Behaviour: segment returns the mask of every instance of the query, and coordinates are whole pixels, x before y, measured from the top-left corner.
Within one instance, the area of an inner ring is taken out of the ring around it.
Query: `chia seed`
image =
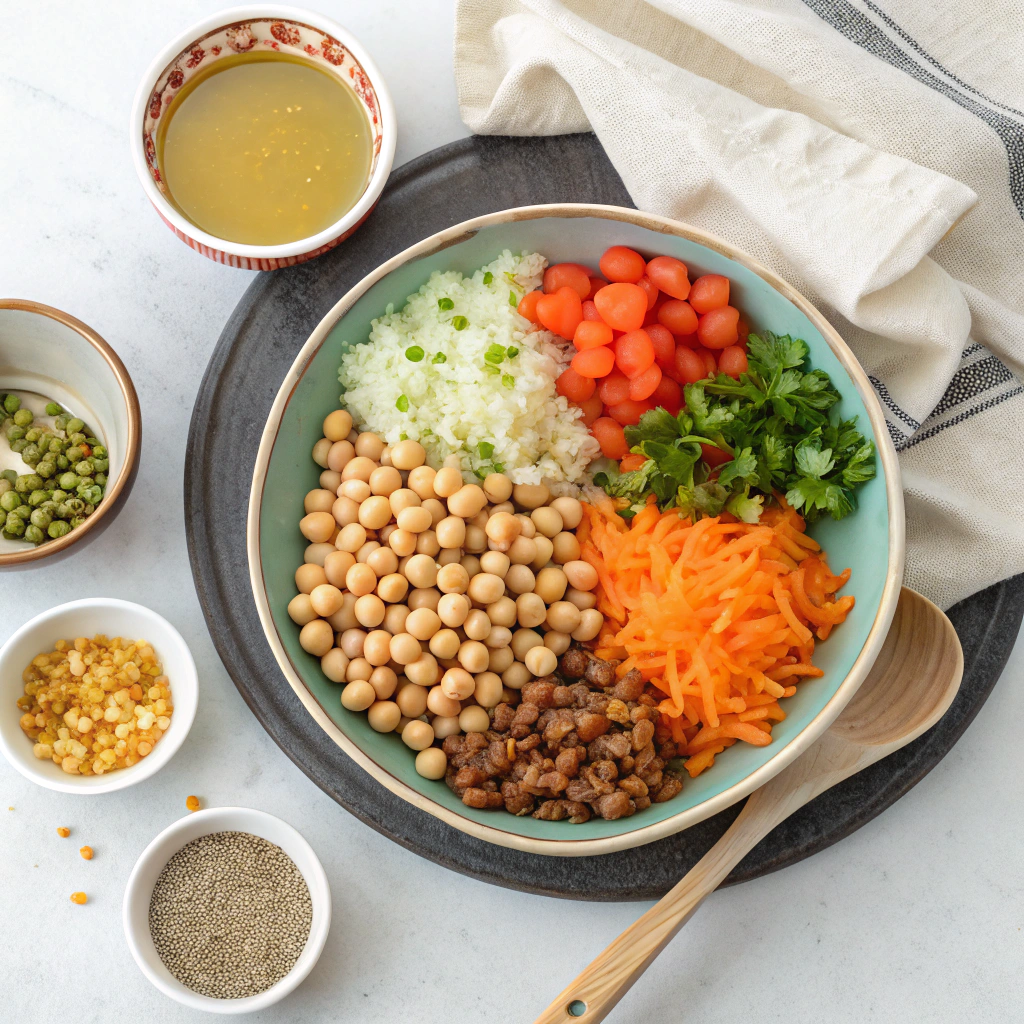
[[[297,962],[311,930],[312,905],[307,883],[293,861],[275,844],[246,832],[221,832],[204,835],[183,847],[167,862],[154,887],[149,906],[150,933],[162,962],[177,980],[198,994],[221,999],[240,999],[263,992],[285,976]]]

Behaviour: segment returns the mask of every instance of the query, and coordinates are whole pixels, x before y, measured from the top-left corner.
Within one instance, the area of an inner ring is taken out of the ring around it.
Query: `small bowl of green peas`
[[[100,533],[112,521],[126,499],[136,475],[141,438],[141,419],[137,395],[124,365],[107,343],[92,329],[60,310],[27,300],[0,300],[0,568],[27,568],[40,559],[58,557]]]

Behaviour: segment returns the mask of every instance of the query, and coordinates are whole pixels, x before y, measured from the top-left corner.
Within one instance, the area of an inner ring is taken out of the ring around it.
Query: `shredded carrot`
[[[798,681],[824,675],[812,662],[815,640],[825,639],[834,626],[844,621],[855,602],[852,596],[836,597],[851,573],[832,574],[820,545],[807,535],[804,519],[782,500],[768,508],[757,525],[729,521],[732,517],[708,517],[693,523],[674,510],[660,512],[652,502],[627,523],[610,500],[584,505],[584,519],[577,531],[582,556],[598,573],[597,605],[607,619],[597,645],[597,656],[619,659],[619,677],[635,667],[661,694],[661,721],[685,757],[687,771],[693,778],[714,764],[715,756],[738,741],[764,747],[771,742],[771,725],[787,717],[777,701],[795,693]]]

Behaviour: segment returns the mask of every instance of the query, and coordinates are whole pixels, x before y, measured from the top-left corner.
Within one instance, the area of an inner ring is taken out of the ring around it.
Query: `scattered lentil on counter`
[[[197,993],[214,998],[233,999],[255,995],[271,987],[293,968],[307,941],[312,923],[312,903],[306,881],[292,860],[279,847],[262,838],[243,832],[219,832],[205,835],[187,844],[167,862],[153,889],[149,910],[149,929],[161,960],[177,980]]]
[[[57,827],[56,831],[59,837],[64,838],[68,837],[70,834],[70,829],[63,827]]]

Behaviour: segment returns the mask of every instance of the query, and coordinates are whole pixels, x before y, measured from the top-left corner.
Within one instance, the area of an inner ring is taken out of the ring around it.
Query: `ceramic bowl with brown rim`
[[[761,786],[803,752],[826,730],[863,682],[886,636],[900,591],[904,554],[904,514],[899,469],[880,406],[865,372],[838,334],[806,298],[775,274],[724,241],[682,223],[628,209],[586,205],[556,205],[519,208],[483,216],[438,233],[392,258],[338,300],[297,354],[272,407],[258,453],[250,499],[247,535],[251,584],[266,636],[286,680],[325,733],[387,789],[446,823],[483,840],[532,853],[567,856],[609,853],[660,839],[714,815]],[[811,365],[828,373],[842,398],[836,409],[843,419],[857,415],[860,430],[878,447],[877,476],[857,490],[858,510],[839,522],[825,516],[809,530],[824,547],[835,570],[851,567],[852,577],[844,591],[857,599],[846,621],[815,648],[815,660],[825,677],[805,682],[783,703],[787,718],[774,726],[769,746],[736,745],[721,754],[712,768],[685,782],[681,794],[624,818],[573,824],[468,807],[441,781],[429,781],[415,773],[414,755],[396,734],[374,733],[365,714],[346,711],[339,702],[340,687],[322,674],[319,660],[302,650],[286,605],[296,593],[294,576],[307,544],[298,529],[305,493],[318,486],[319,468],[310,457],[325,415],[338,406],[338,369],[343,351],[368,341],[371,320],[382,315],[390,302],[398,309],[436,271],[471,273],[505,251],[542,253],[550,263],[576,262],[595,267],[609,245],[627,245],[645,256],[670,255],[686,262],[692,278],[711,272],[730,278],[732,300],[754,329],[802,337],[809,345]]]
[[[165,224],[191,248],[217,262],[248,270],[272,270],[302,263],[335,247],[362,225],[379,198],[392,168],[397,138],[396,116],[390,95],[379,69],[357,39],[332,19],[302,8],[273,4],[258,4],[232,8],[212,14],[176,37],[155,57],[137,89],[130,122],[130,144],[136,170],[148,198]],[[173,201],[162,172],[157,143],[159,124],[169,116],[176,96],[196,74],[204,73],[218,61],[235,55],[268,50],[315,64],[353,92],[371,125],[372,157],[364,189],[358,200],[344,215],[317,234],[286,243],[267,245],[245,244],[212,235],[190,221]]]
[[[84,523],[60,538],[47,540],[38,547],[19,539],[0,538],[0,569],[33,567],[45,559],[54,560],[87,543],[110,525],[127,499],[137,474],[141,441],[141,412],[134,385],[121,359],[101,336],[73,316],[41,303],[18,299],[0,299],[0,391],[18,394],[28,408],[37,405],[40,413],[46,401],[54,401],[95,430],[109,453],[109,465],[103,499]],[[6,438],[0,438],[0,470],[10,468],[21,474],[29,471],[18,455],[11,452]]]

